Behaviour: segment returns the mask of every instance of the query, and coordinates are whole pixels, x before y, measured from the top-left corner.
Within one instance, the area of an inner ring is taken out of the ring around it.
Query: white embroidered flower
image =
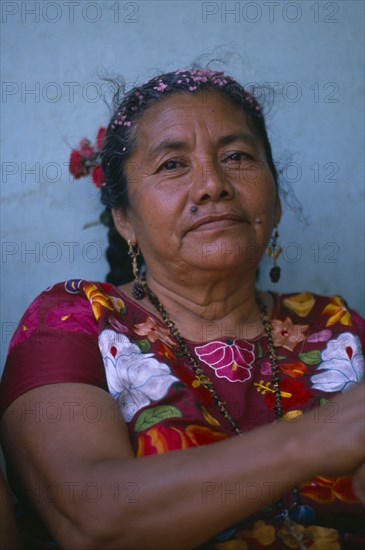
[[[346,390],[355,384],[360,382],[363,377],[364,369],[364,357],[362,353],[360,340],[359,337],[351,333],[346,332],[342,334],[336,339],[330,340],[327,344],[326,348],[322,351],[321,356],[322,361],[319,365],[317,370],[323,371],[311,376],[312,386],[315,389],[326,392],[336,392]]]
[[[138,410],[149,404],[152,400],[159,400],[166,395],[171,385],[179,379],[172,375],[170,369],[167,365],[156,360],[151,353],[142,353],[139,347],[131,342],[126,335],[107,329],[99,335],[99,347],[102,354],[109,391],[112,396],[117,400],[125,421],[129,422]]]

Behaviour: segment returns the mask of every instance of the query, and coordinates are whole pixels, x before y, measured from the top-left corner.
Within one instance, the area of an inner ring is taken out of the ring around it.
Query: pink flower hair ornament
[[[155,97],[161,94],[183,91],[193,93],[203,89],[223,89],[230,85],[239,86],[235,79],[221,71],[215,71],[204,68],[194,68],[192,69],[179,69],[175,72],[169,73],[155,77],[138,87],[132,89],[125,97],[121,106],[115,114],[111,122],[111,128],[114,130],[121,126],[130,127],[133,123],[134,116],[146,108],[146,97],[150,98],[152,90]],[[242,98],[251,112],[255,112],[255,116],[261,116],[261,108],[252,94],[240,87]]]

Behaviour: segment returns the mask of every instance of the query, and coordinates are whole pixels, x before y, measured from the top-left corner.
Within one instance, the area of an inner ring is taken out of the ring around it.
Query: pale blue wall
[[[283,274],[279,290],[312,290],[324,294],[341,293],[352,306],[364,313],[364,229],[363,176],[364,154],[363,127],[363,73],[364,3],[359,1],[239,2],[162,1],[119,2],[115,1],[73,2],[53,1],[2,2],[3,51],[2,78],[2,218],[1,299],[2,363],[10,336],[24,309],[37,294],[51,283],[71,277],[79,277],[102,280],[108,268],[101,254],[106,244],[105,228],[82,229],[83,225],[99,216],[98,192],[86,181],[70,181],[67,168],[70,147],[77,144],[80,137],[92,137],[99,126],[107,121],[107,108],[97,95],[98,74],[104,70],[114,74],[123,74],[129,81],[144,80],[159,70],[167,70],[187,65],[200,54],[223,46],[224,51],[237,52],[225,68],[243,82],[271,82],[277,91],[276,104],[269,116],[270,132],[276,157],[289,152],[291,164],[286,171],[311,223],[305,227],[287,207],[281,227],[281,240],[286,255],[281,260]],[[262,287],[270,286],[265,278]]]

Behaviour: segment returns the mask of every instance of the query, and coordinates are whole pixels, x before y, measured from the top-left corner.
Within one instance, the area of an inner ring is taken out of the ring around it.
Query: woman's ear
[[[137,243],[136,238],[134,230],[132,225],[129,219],[128,212],[123,209],[116,209],[112,208],[112,214],[115,226],[120,235],[127,241],[131,241],[133,243]]]

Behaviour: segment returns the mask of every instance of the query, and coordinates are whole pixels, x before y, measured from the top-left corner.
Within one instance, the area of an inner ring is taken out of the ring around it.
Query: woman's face
[[[175,94],[151,106],[136,123],[136,148],[126,163],[129,203],[128,211],[114,213],[117,227],[124,238],[138,243],[149,269],[173,271],[188,274],[189,269],[255,269],[270,237],[274,225],[280,219],[280,206],[273,178],[267,163],[262,143],[249,127],[245,113],[219,93]]]

